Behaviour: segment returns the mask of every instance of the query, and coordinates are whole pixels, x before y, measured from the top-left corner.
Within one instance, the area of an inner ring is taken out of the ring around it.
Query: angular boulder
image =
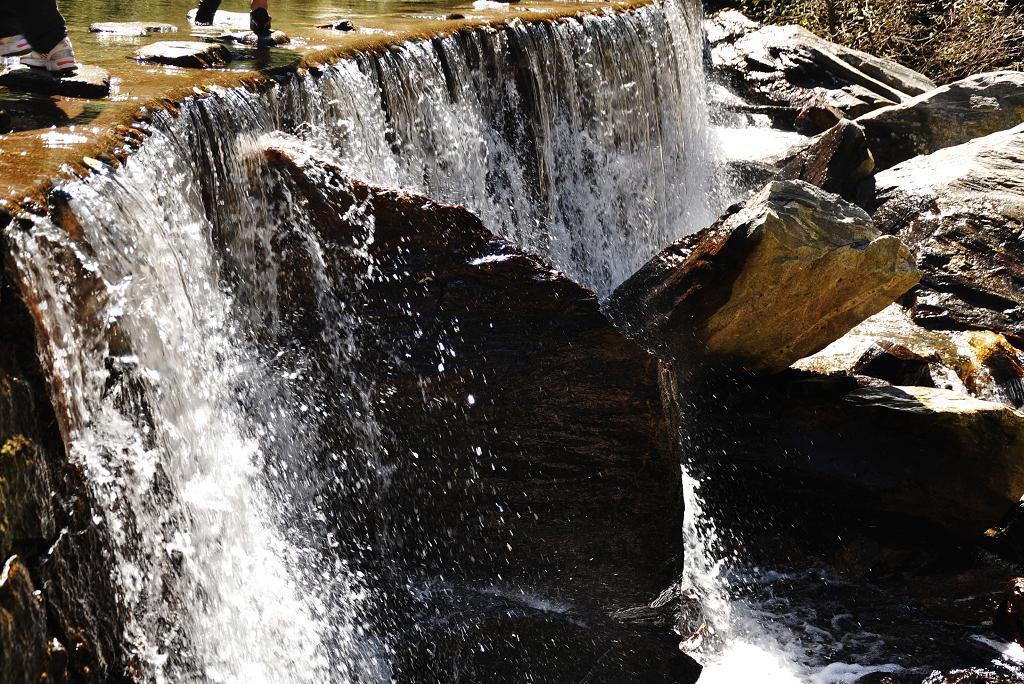
[[[709,229],[683,238],[667,248],[614,291],[606,307],[616,321],[687,374],[721,366],[775,373],[830,344],[864,319],[887,306],[914,285],[919,277],[906,246],[888,236],[881,236],[864,211],[803,181],[773,181],[742,207],[734,208]]]
[[[876,175],[875,224],[885,233],[899,237],[912,249],[923,280],[906,299],[915,321],[926,328],[938,330],[986,330],[1004,334],[1015,347],[1024,349],[1024,252],[1020,248],[1024,230],[1024,125],[905,162]]]
[[[775,177],[779,180],[801,180],[838,195],[850,202],[857,202],[863,182],[871,177],[874,169],[874,160],[866,142],[863,129],[857,124],[848,120],[843,120],[819,137],[809,146],[797,154]]]
[[[229,63],[232,58],[230,51],[222,44],[193,41],[160,41],[144,46],[135,52],[134,59],[142,62],[187,68],[202,69],[223,66]]]
[[[792,112],[791,122],[809,100],[818,98],[852,118],[882,106],[902,102],[934,88],[934,84],[924,76],[893,62],[829,42],[798,26],[760,26],[731,11],[717,14],[706,22],[712,66],[739,94],[754,103],[789,108]]]
[[[928,154],[997,132],[1012,128],[1024,122],[1024,71],[1000,71],[980,74],[940,87],[899,104],[881,108],[860,117],[857,121],[863,127],[879,169],[883,170],[919,155]]]
[[[349,369],[372,382],[380,396],[373,404],[389,459],[374,469],[392,472],[381,509],[401,519],[400,529],[412,530],[398,555],[443,568],[446,577],[486,570],[578,607],[645,604],[672,582],[681,520],[679,464],[672,402],[662,395],[660,361],[622,334],[602,313],[596,295],[495,236],[466,208],[440,204],[422,196],[367,186],[297,146],[276,142],[266,152],[270,167],[311,212],[310,230],[322,246],[322,267],[310,261],[308,236],[297,233],[278,239],[282,269],[277,283],[286,316],[286,337],[299,340],[308,354],[334,358],[337,352],[323,344],[327,322],[319,312],[318,285],[303,276],[321,270],[344,291],[354,321],[346,326],[359,353]],[[347,379],[328,381],[326,401],[335,400]],[[372,215],[372,228],[360,219]]]

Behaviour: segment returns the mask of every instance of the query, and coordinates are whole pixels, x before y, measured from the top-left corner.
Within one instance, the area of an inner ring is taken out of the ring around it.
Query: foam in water
[[[68,454],[87,475],[117,562],[116,588],[130,615],[125,641],[144,678],[159,681],[278,682],[390,680],[387,658],[366,620],[372,597],[326,521],[333,507],[373,507],[373,490],[387,487],[390,474],[377,469],[377,428],[369,390],[347,367],[355,356],[345,301],[359,286],[358,273],[339,287],[317,271],[321,250],[298,201],[267,177],[260,155],[267,134],[284,130],[367,181],[423,191],[440,199],[467,203],[492,228],[605,294],[667,242],[708,222],[713,202],[700,55],[699,7],[670,4],[619,14],[470,32],[361,57],[261,93],[233,90],[186,101],[177,117],[157,112],[144,145],[123,167],[60,188],[73,228],[38,218],[6,228],[25,291],[39,304],[39,322]],[[286,313],[279,309],[274,242],[289,225],[310,266],[332,368],[325,371],[281,338]],[[350,445],[336,452],[317,436],[338,422]],[[373,216],[365,216],[365,241],[373,238]],[[327,405],[328,381],[341,388]]]

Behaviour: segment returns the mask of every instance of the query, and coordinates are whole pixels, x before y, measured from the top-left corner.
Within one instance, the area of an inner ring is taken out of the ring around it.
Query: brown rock
[[[56,75],[41,69],[34,69],[20,64],[7,67],[0,72],[0,85],[15,91],[28,92],[44,95],[52,95],[81,98],[106,98],[110,92],[110,74],[105,70],[96,66],[80,65],[72,74]]]
[[[595,295],[492,234],[466,208],[439,204],[426,197],[362,185],[328,162],[306,156],[302,150],[280,145],[267,151],[269,162],[296,195],[307,198],[329,278],[357,289],[352,333],[362,354],[355,369],[375,381],[389,460],[375,467],[393,472],[387,503],[379,505],[411,531],[402,551],[445,567],[445,577],[482,567],[579,605],[643,604],[674,580],[673,559],[681,522],[679,465],[671,402],[663,397],[660,382],[664,370],[658,360],[619,332],[602,313]],[[278,285],[288,317],[288,332],[311,354],[335,355],[324,345],[314,286],[300,275],[314,272],[302,240],[279,243],[283,265]],[[362,211],[374,216],[373,239],[361,252],[367,229],[358,219]],[[372,263],[372,276],[350,283]]]
[[[227,65],[231,60],[231,52],[221,44],[192,41],[160,41],[145,46],[136,51],[134,58],[143,62],[188,68],[202,69]]]
[[[8,558],[0,573],[0,679],[6,684],[38,684],[46,669],[48,649],[45,611],[42,597],[35,591],[28,571],[16,555]]]
[[[673,359],[684,374],[720,365],[774,373],[828,345],[862,320],[880,310],[916,283],[919,276],[910,262],[910,254],[900,242],[879,235],[864,211],[802,181],[775,181],[741,207],[733,210],[705,231],[681,239],[664,250],[614,292],[606,306],[615,319],[665,357]]]
[[[827,131],[844,119],[844,113],[820,94],[816,94],[810,98],[797,115],[795,122],[795,126],[798,131],[807,135],[815,135]]]
[[[998,636],[1006,641],[1018,643],[1024,645],[1024,578],[1016,578],[1010,581],[1002,601],[998,607],[993,620],[993,628]]]
[[[874,161],[865,139],[863,129],[854,122],[843,120],[818,138],[810,146],[803,150],[780,171],[777,178],[781,180],[802,180],[838,195],[851,202],[857,201],[862,183],[871,176],[874,169]]]

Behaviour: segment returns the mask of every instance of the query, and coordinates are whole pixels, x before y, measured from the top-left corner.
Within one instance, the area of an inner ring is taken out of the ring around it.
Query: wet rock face
[[[201,69],[227,65],[231,60],[231,52],[224,46],[219,44],[193,41],[160,41],[141,47],[135,54],[135,59],[143,62],[188,68]]]
[[[337,168],[282,147],[267,152],[271,164],[305,201],[314,217],[329,277],[344,285],[345,306],[353,312],[353,369],[374,384],[373,401],[387,456],[377,467],[393,474],[375,510],[397,518],[362,521],[367,528],[410,529],[409,537],[391,541],[426,567],[446,567],[445,575],[498,572],[505,582],[523,582],[561,600],[594,606],[631,605],[648,601],[674,580],[673,555],[680,535],[679,465],[671,403],[662,399],[660,362],[617,331],[600,311],[595,295],[495,237],[465,208],[437,204],[424,197],[375,189],[350,180]],[[301,267],[301,250],[281,242],[285,263],[300,259],[280,274],[279,287],[290,318],[288,333],[316,354],[337,354],[323,345],[323,322],[317,310],[313,286],[295,275],[316,269]],[[373,215],[373,242],[354,249],[367,235],[359,215]],[[346,274],[368,273],[367,277],[345,283]]]
[[[37,684],[45,672],[47,645],[46,616],[42,596],[36,593],[29,573],[17,556],[11,556],[0,571],[0,680],[6,684]]]
[[[1024,348],[1024,258],[1019,247],[1024,236],[1024,186],[1020,171],[1024,153],[1024,125],[902,163],[876,176],[875,223],[883,232],[900,237],[910,248],[923,275],[920,285],[907,297],[915,321],[926,328],[940,330],[987,330],[1003,334],[1015,347]]]
[[[911,263],[909,251],[897,240],[879,234],[864,211],[802,181],[774,181],[741,208],[735,208],[707,230],[685,237],[668,247],[614,292],[607,305],[613,317],[632,333],[676,364],[684,375],[719,366],[774,373],[828,345],[864,319],[882,309],[915,284],[919,276]]]
[[[993,622],[993,628],[999,636],[1009,642],[1015,642],[1019,644],[1024,644],[1024,578],[1017,578],[1012,580],[1006,590],[1005,595],[996,612]]]
[[[801,180],[838,195],[851,202],[857,202],[862,184],[871,177],[874,168],[874,160],[866,142],[863,129],[857,124],[844,119],[822,135],[806,149],[797,154],[777,175],[777,180]]]
[[[799,26],[760,26],[735,12],[722,12],[707,21],[707,31],[711,52],[711,60],[714,71],[742,96],[754,103],[791,109],[791,122],[810,99],[817,99],[840,111],[850,119],[883,106],[901,102],[935,87],[927,78],[896,63],[825,41]]]
[[[919,155],[925,155],[987,135],[1012,128],[1024,122],[1024,72],[1001,71],[976,75],[935,89],[902,103],[882,108],[860,117],[857,122],[864,128],[869,145],[875,156],[880,171]]]

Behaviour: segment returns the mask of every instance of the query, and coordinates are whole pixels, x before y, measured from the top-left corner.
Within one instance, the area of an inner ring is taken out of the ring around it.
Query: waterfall
[[[264,167],[261,152],[269,134],[287,135],[367,182],[412,190],[471,207],[489,228],[604,295],[673,238],[704,226],[715,212],[701,61],[700,7],[670,3],[624,12],[464,31],[451,36],[410,43],[323,67],[264,89],[219,90],[186,100],[175,112],[157,111],[142,128],[148,139],[124,164],[57,187],[50,218],[24,215],[5,229],[23,291],[34,304],[45,360],[70,460],[83,470],[101,510],[95,521],[111,539],[118,571],[111,583],[130,615],[124,642],[141,679],[158,681],[277,682],[390,680],[386,650],[370,622],[374,598],[358,565],[361,542],[337,538],[327,522],[341,502],[358,516],[373,516],[374,494],[390,485],[367,381],[354,372],[349,300],[374,265],[339,285],[323,276],[321,247],[299,200]],[[288,336],[288,312],[280,307],[275,276],[284,269],[277,243],[289,225],[316,298],[326,358],[312,358]],[[364,216],[364,241],[373,240],[373,216]],[[342,446],[321,441],[330,431]]]

